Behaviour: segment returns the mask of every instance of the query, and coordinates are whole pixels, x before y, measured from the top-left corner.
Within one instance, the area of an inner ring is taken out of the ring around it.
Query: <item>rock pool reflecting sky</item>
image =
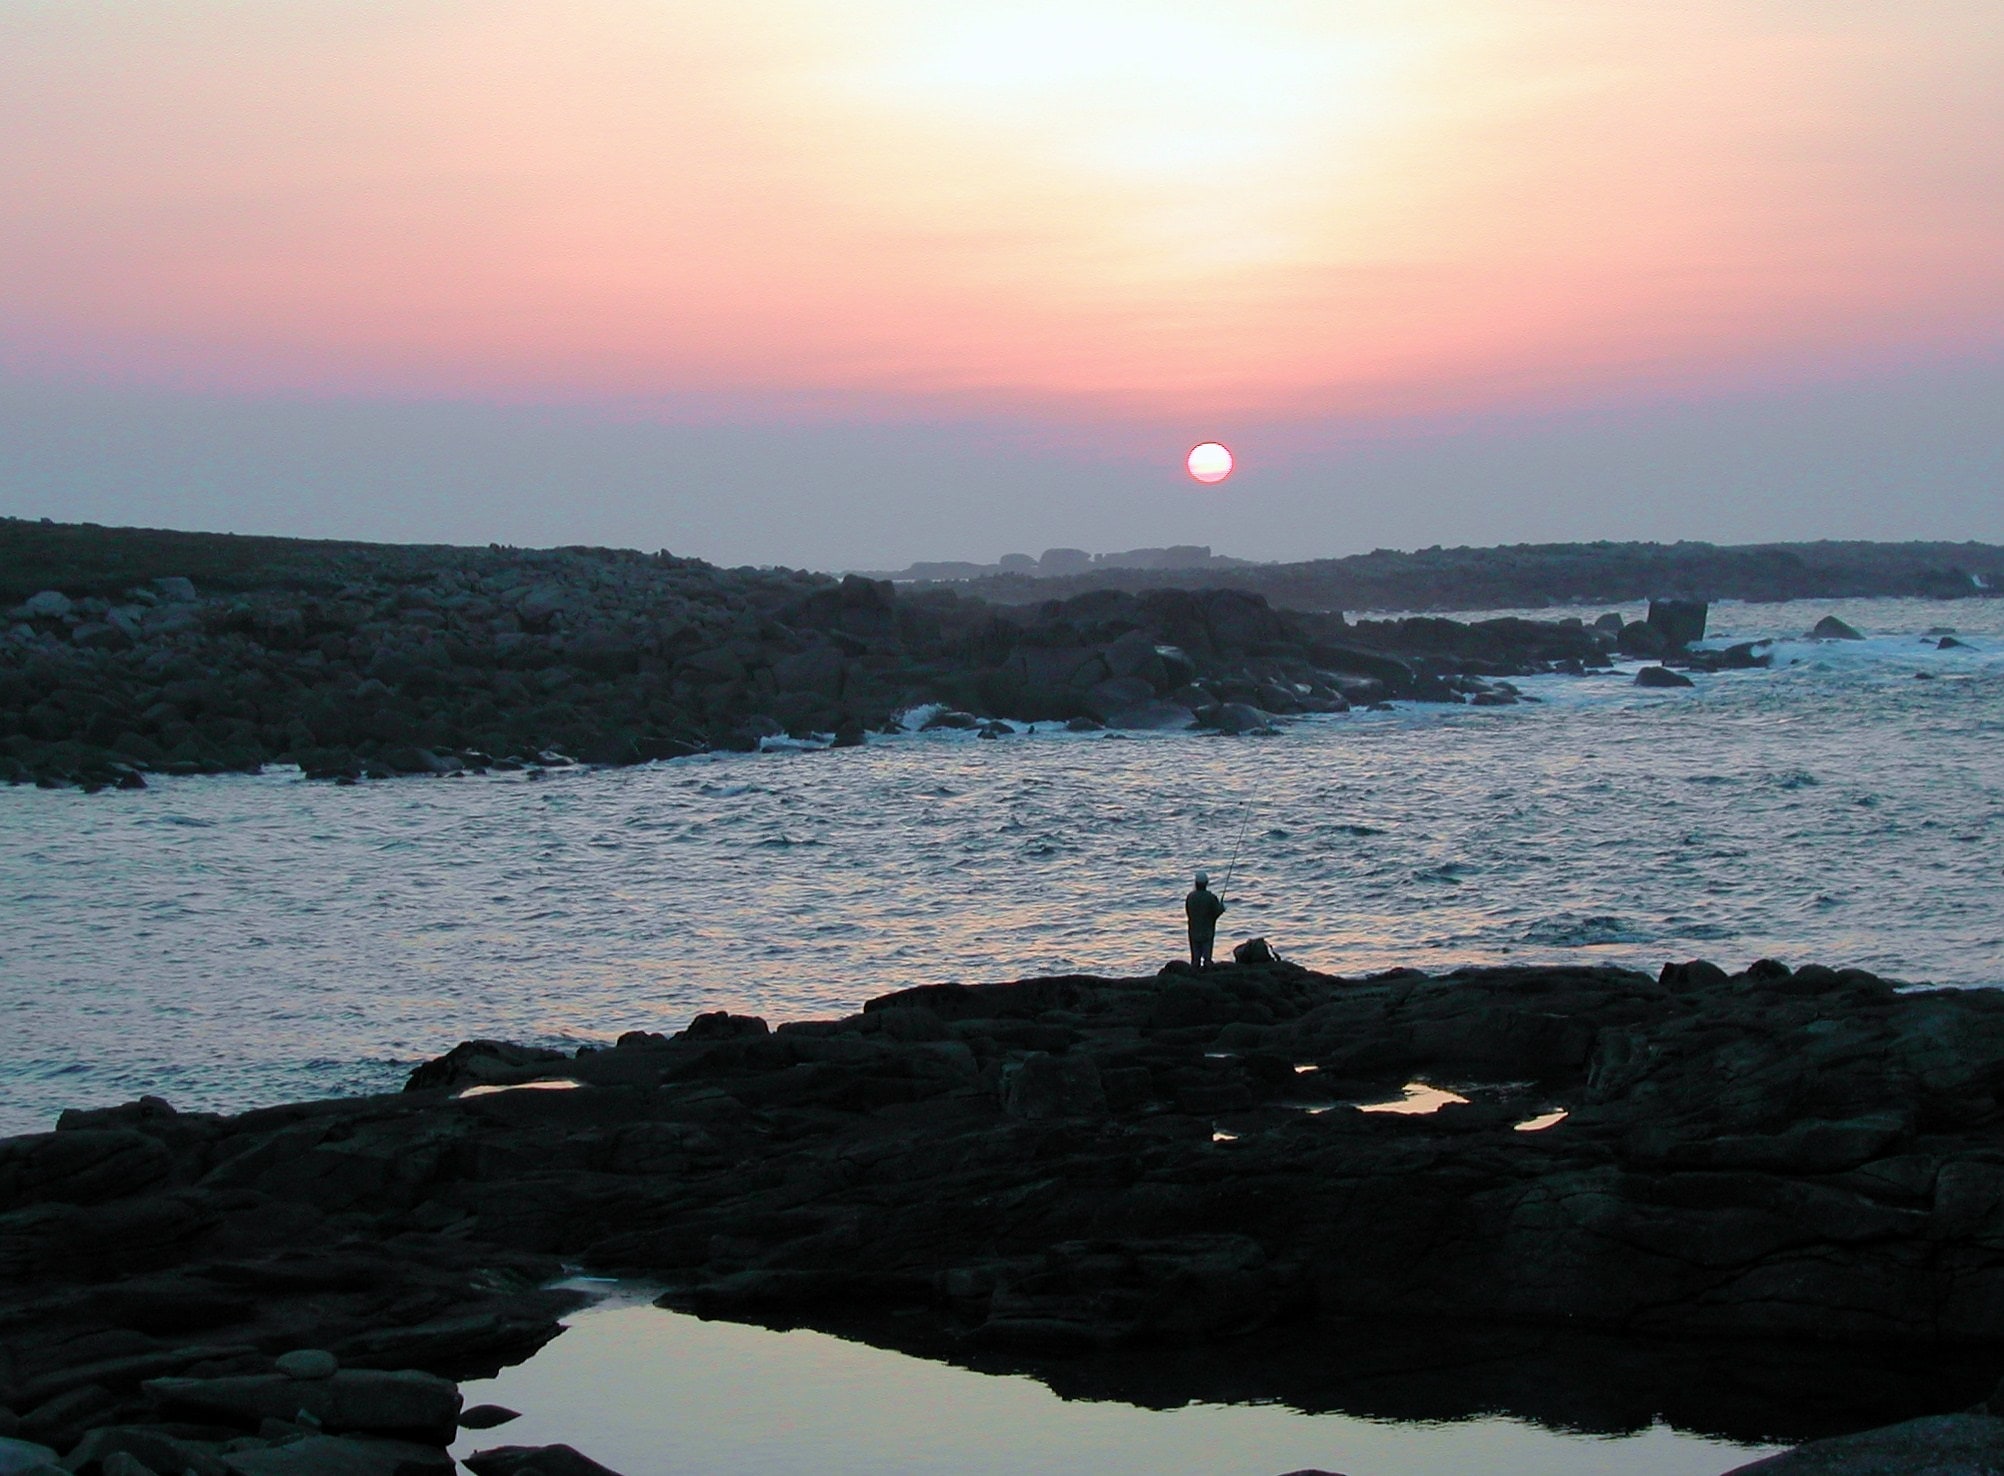
[[[1091,1472],[1106,1476],[1272,1476],[1309,1467],[1365,1476],[1597,1476],[1711,1476],[1758,1457],[1762,1450],[1674,1432],[1662,1424],[1622,1437],[1565,1434],[1512,1418],[1403,1422],[1300,1412],[1281,1404],[1195,1404],[1167,1410],[1061,1397],[1031,1378],[990,1376],[808,1331],[777,1332],[672,1313],[641,1304],[592,1309],[530,1362],[466,1389],[467,1403],[496,1402],[524,1412],[522,1420],[462,1438],[455,1454],[506,1444],[568,1443],[629,1476],[701,1471],[706,1476],[1018,1476]]]

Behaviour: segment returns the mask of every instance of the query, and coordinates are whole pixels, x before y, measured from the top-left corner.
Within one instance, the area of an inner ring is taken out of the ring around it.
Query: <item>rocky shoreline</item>
[[[844,1019],[779,1024],[723,1014],[572,1055],[472,1041],[415,1070],[404,1093],[220,1115],[181,1113],[156,1100],[64,1116],[56,1131],[0,1142],[0,1435],[64,1452],[68,1470],[136,1476],[166,1447],[201,1473],[444,1470],[460,1379],[521,1359],[557,1332],[574,1296],[547,1288],[568,1270],[654,1279],[674,1307],[752,1321],[866,1326],[894,1316],[904,1338],[968,1359],[1163,1372],[1188,1348],[1257,1348],[1277,1363],[1231,1359],[1239,1385],[1312,1367],[1325,1382],[1383,1374],[1386,1329],[1454,1326],[1473,1338],[1596,1337],[1661,1370],[1703,1339],[1794,1350],[1871,1349],[1888,1364],[1950,1363],[1935,1408],[1873,1409],[1873,1417],[1946,1414],[1981,1400],[2004,1366],[2004,995],[1907,988],[1849,968],[1672,964],[1657,978],[1610,968],[1518,967],[1336,978],[1275,961],[1125,980],[1081,976],[901,990]],[[509,1455],[479,1470],[591,1470]],[[1980,1412],[1946,1429],[1970,1440],[2004,1424]]]
[[[1666,600],[1649,620],[1348,620],[1340,613],[1275,609],[1264,595],[1237,589],[1103,590],[1030,605],[992,605],[948,591],[915,592],[881,581],[784,570],[719,569],[690,558],[599,549],[534,550],[377,546],[0,522],[5,587],[26,592],[0,619],[0,781],[143,788],[146,775],[227,772],[281,762],[333,781],[571,762],[626,764],[791,738],[854,745],[918,719],[1005,737],[1019,724],[1264,734],[1291,717],[1400,700],[1501,705],[1522,699],[1509,677],[1532,673],[1604,674],[1617,654],[1709,669],[1764,663],[1752,646],[1715,654],[1685,649],[1704,632],[1704,605]]]

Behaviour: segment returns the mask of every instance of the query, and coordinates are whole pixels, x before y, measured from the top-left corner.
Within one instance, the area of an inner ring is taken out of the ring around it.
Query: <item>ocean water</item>
[[[157,1093],[185,1108],[228,1108],[395,1087],[412,1064],[471,1036],[573,1046],[723,1008],[781,1019],[831,1014],[904,985],[1073,971],[1145,973],[1181,952],[1180,903],[1193,867],[1229,880],[1221,940],[1263,935],[1286,955],[1333,973],[1472,962],[1607,961],[1654,970],[1669,959],[1820,961],[1957,986],[2004,985],[2004,600],[1716,606],[1711,643],[1776,636],[1777,669],[1703,676],[1694,691],[1635,689],[1629,675],[1522,680],[1535,702],[1504,708],[1420,706],[1297,721],[1278,737],[916,734],[852,750],[711,756],[643,768],[327,786],[290,773],[160,780],[144,792],[0,791],[0,1134],[46,1129],[59,1111]],[[1822,644],[1798,639],[1823,613],[1838,613],[1870,639]],[[1952,626],[1969,646],[1941,652],[1924,637]]]

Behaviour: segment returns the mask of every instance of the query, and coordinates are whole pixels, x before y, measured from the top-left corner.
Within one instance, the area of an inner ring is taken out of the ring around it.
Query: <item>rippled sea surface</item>
[[[1417,707],[1296,722],[1276,737],[918,734],[855,750],[709,757],[638,769],[324,786],[290,774],[169,780],[134,794],[0,789],[0,1134],[48,1127],[60,1109],[159,1093],[182,1107],[226,1108],[395,1086],[412,1063],[477,1035],[563,1045],[682,1025],[695,1011],[726,1008],[782,1019],[830,1013],[910,983],[1004,979],[1056,971],[1147,973],[1181,951],[1180,901],[1195,866],[1231,880],[1221,939],[1263,934],[1286,955],[1333,973],[1502,961],[1610,961],[1654,970],[1668,959],[1823,961],[1967,987],[2004,985],[2004,600],[1715,606],[1712,642],[1778,636],[1777,670],[1701,676],[1695,691],[1637,690],[1628,675],[1524,680],[1537,702],[1509,708]],[[1863,643],[1794,640],[1828,612],[1868,633]],[[1922,636],[1952,626],[1969,646],[1941,652]]]

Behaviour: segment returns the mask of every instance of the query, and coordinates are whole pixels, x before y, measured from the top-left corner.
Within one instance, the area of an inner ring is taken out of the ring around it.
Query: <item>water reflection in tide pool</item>
[[[1111,1476],[1276,1476],[1309,1468],[1358,1476],[1602,1476],[1715,1476],[1771,1450],[1678,1433],[1662,1425],[1621,1437],[1563,1434],[1514,1418],[1479,1418],[1453,1422],[1391,1422],[1338,1414],[1306,1414],[1279,1404],[1195,1404],[1167,1410],[1062,1398],[1034,1378],[985,1374],[804,1330],[777,1332],[612,1301],[576,1315],[569,1331],[525,1364],[464,1387],[468,1404],[492,1401],[524,1412],[521,1420],[462,1438],[455,1455],[504,1444],[567,1443],[627,1476],[701,1472],[706,1476],[1023,1476],[1027,1473],[1095,1473]]]

